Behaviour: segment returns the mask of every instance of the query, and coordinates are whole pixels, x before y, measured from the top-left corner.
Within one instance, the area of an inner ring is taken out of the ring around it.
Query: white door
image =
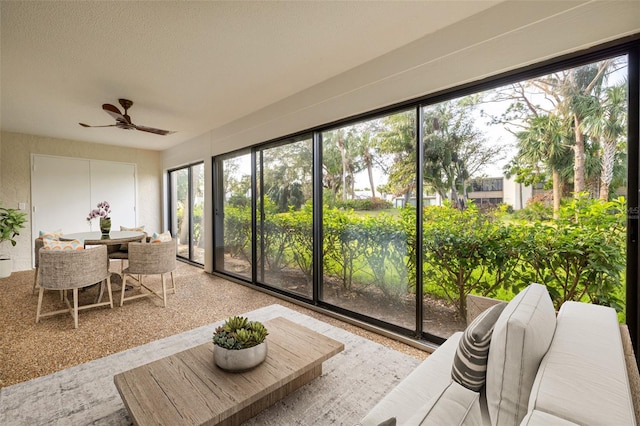
[[[31,192],[32,216],[31,215],[32,235],[36,238],[40,230],[47,231],[61,230],[65,234],[78,232],[99,231],[99,223],[96,218],[90,223],[86,221],[88,214],[100,201],[109,201],[111,208],[112,230],[119,230],[119,226],[136,227],[136,189],[135,164],[39,155],[32,155]]]
[[[111,207],[111,216],[112,230],[118,231],[121,226],[132,227],[136,227],[136,197],[135,174],[135,164],[121,163],[91,160],[91,205],[93,209],[99,202],[108,201]],[[96,231],[99,230],[99,224],[97,219],[92,224],[92,230]]]
[[[89,230],[86,218],[91,208],[90,160],[71,158],[43,156],[32,156],[31,194],[32,214],[32,235],[36,238],[40,230],[53,231],[60,229],[63,233],[84,232]]]

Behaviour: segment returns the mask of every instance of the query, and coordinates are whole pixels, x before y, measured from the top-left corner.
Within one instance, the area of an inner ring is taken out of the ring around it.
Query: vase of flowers
[[[106,200],[97,204],[97,208],[90,211],[89,215],[87,217],[87,221],[90,222],[95,218],[99,218],[100,230],[103,235],[107,235],[110,233],[111,225],[111,220],[110,216],[111,211],[109,203]]]
[[[224,370],[232,372],[239,372],[248,370],[255,367],[264,361],[267,355],[267,343],[265,339],[268,334],[267,330],[262,323],[255,321],[249,321],[247,317],[235,316],[227,319],[224,324],[216,329],[213,335],[214,351],[214,361],[217,366]]]

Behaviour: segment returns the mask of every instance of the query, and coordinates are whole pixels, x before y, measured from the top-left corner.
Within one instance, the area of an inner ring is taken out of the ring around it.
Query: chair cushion
[[[539,284],[531,284],[510,301],[498,319],[494,327],[487,364],[486,395],[488,411],[493,425],[518,425],[527,413],[529,396],[541,361],[549,347],[556,328],[556,318],[553,305],[546,287]]]
[[[482,425],[482,417],[480,409],[479,399],[480,393],[469,390],[456,382],[451,382],[441,393],[435,396],[422,406],[417,409],[412,417],[404,424],[408,426],[418,425],[423,426],[443,426]]]
[[[495,323],[506,306],[506,303],[499,303],[487,309],[476,318],[465,330],[458,347],[453,362],[451,374],[454,381],[471,390],[479,392],[486,382],[486,376],[487,362],[491,339]]]
[[[51,231],[39,231],[39,238],[42,239],[46,238],[48,239],[55,240],[59,239],[59,237],[63,235],[61,229],[57,229],[59,230]]]
[[[171,235],[170,231],[166,231],[164,232],[159,234],[154,232],[151,237],[149,242],[152,243],[160,243],[164,242],[171,241]]]
[[[60,251],[75,251],[84,250],[84,246],[83,242],[79,240],[63,241],[55,240],[47,238],[43,238],[43,250]]]

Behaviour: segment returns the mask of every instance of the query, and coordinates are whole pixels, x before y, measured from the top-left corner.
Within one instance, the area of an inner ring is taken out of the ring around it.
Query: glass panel
[[[222,166],[222,185],[221,192],[223,196],[221,203],[221,211],[223,219],[223,246],[222,271],[247,278],[252,278],[252,252],[251,201],[251,154],[245,154],[224,159],[220,162]],[[216,259],[219,265],[220,259]]]
[[[193,228],[191,240],[192,244],[191,256],[191,260],[204,265],[204,247],[205,225],[204,200],[204,164],[199,164],[191,167],[191,191],[192,207],[191,211]]]
[[[172,194],[171,200],[172,202],[171,209],[173,221],[171,231],[172,235],[177,236],[178,242],[178,256],[189,258],[189,204],[188,200],[189,188],[188,169],[186,168],[171,172]]]
[[[465,327],[467,314],[466,295],[473,294],[509,300],[532,281],[548,286],[557,309],[566,299],[616,306],[622,320],[625,295],[625,273],[627,144],[626,57],[619,57],[578,67],[428,106],[423,109],[424,193],[434,193],[432,202],[425,203],[423,243],[424,330],[443,338]]]
[[[415,239],[415,209],[411,203],[415,202],[416,180],[416,122],[415,111],[407,111],[343,127],[322,133],[323,203],[323,280],[321,290],[322,300],[342,308],[410,329],[415,329],[415,260],[412,256]]]
[[[312,178],[313,146],[311,138],[259,150],[256,155],[258,179],[259,200],[257,208],[259,245],[258,250],[258,280],[265,284],[311,298],[313,293],[312,282],[312,244],[313,240],[312,227]]]

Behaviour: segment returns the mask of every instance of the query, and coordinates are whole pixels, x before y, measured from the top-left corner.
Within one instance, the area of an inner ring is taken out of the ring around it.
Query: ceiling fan
[[[115,127],[128,130],[137,130],[160,135],[166,135],[174,133],[176,132],[165,130],[133,124],[130,117],[127,113],[127,110],[133,105],[132,101],[125,99],[119,99],[120,104],[124,110],[123,114],[116,106],[109,104],[103,104],[102,108],[116,120],[116,124],[96,126],[89,125],[84,123],[78,123],[84,127]]]

